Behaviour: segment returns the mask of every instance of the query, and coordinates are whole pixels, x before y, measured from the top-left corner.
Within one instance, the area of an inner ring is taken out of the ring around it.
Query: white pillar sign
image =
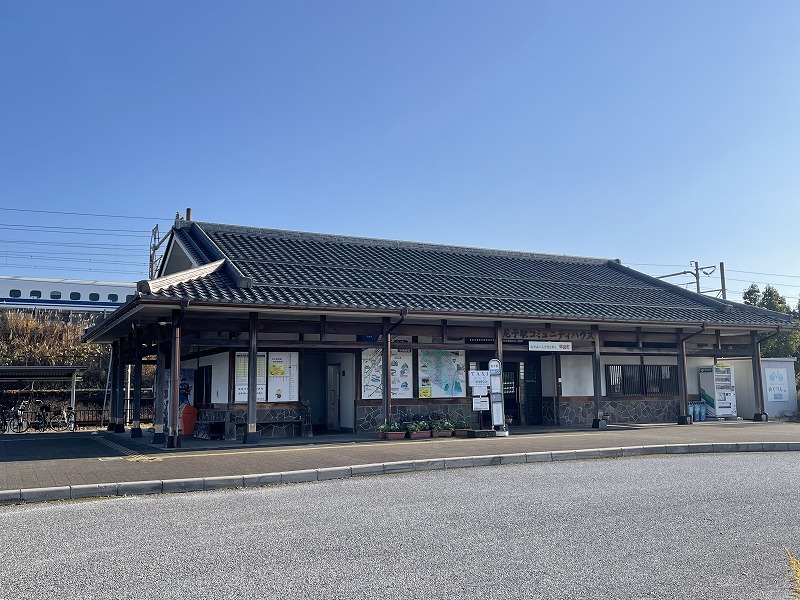
[[[493,359],[489,361],[490,384],[490,390],[492,425],[495,426],[503,427],[505,422],[504,415],[504,411],[502,387],[502,363],[497,359]]]

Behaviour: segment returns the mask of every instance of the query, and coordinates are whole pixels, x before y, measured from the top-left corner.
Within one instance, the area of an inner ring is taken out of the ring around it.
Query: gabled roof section
[[[208,276],[214,273],[226,264],[224,258],[198,267],[163,276],[152,280],[144,280],[137,283],[137,291],[146,294],[158,294],[180,285],[185,285]]]
[[[500,318],[532,318],[594,322],[609,322],[726,325],[741,327],[766,327],[791,326],[790,316],[711,298],[694,293],[623,266],[614,260],[494,250],[266,229],[186,221],[175,230],[176,240],[196,249],[199,259],[215,265],[224,258],[225,269],[218,267],[202,273],[192,268],[189,278],[149,288],[154,298],[200,302],[254,304],[263,306],[355,310],[391,310],[400,309],[438,315],[469,315]]]

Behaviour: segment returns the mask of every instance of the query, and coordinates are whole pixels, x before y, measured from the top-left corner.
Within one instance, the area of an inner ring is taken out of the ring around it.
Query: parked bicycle
[[[63,430],[75,431],[76,427],[75,422],[75,413],[70,405],[61,411],[55,412],[49,420],[49,426],[56,431],[65,431]]]
[[[9,430],[14,433],[22,433],[28,430],[29,423],[26,417],[25,409],[27,402],[22,402],[14,407],[11,412],[11,418],[7,421]]]

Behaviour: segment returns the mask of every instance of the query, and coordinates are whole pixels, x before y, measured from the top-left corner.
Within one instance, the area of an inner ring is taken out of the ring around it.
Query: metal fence
[[[676,365],[606,365],[606,380],[607,396],[611,397],[632,396],[675,396],[679,395],[678,380],[678,370]]]
[[[95,408],[83,409],[75,409],[76,423],[77,427],[88,427],[106,425],[110,422],[110,409]],[[143,424],[153,422],[153,406],[142,406],[140,414],[140,422]],[[38,422],[39,416],[39,409],[29,410],[25,409],[23,413],[25,419],[32,423]],[[130,425],[133,421],[133,409],[125,409],[125,424]],[[55,414],[51,411],[47,412],[48,418]]]

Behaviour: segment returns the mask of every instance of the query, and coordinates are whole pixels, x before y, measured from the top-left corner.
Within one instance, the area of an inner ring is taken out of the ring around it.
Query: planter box
[[[434,437],[452,437],[454,431],[450,430],[441,430],[439,431],[434,431],[432,435]]]
[[[470,430],[466,429],[455,429],[453,433],[457,437],[467,437]]]
[[[496,432],[492,429],[487,430],[483,429],[481,430],[469,430],[468,436],[472,438],[481,438],[496,437]]]
[[[404,439],[407,433],[403,431],[388,431],[384,433],[384,438],[388,440],[397,440]]]
[[[430,438],[431,436],[431,431],[423,431],[407,432],[409,433],[408,437],[411,439],[417,439]]]

